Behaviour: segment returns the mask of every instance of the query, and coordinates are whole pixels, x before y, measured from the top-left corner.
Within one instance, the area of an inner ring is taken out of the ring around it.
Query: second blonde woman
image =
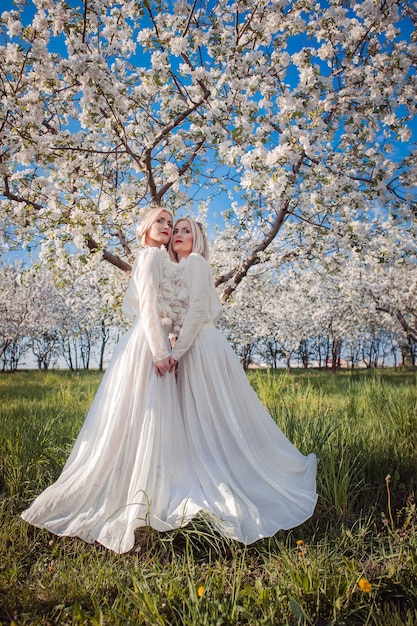
[[[178,262],[188,294],[188,307],[181,331],[171,353],[178,362],[178,389],[193,470],[201,485],[206,509],[214,516],[214,523],[223,535],[248,544],[260,538],[272,536],[280,529],[289,529],[302,523],[312,515],[316,504],[316,457],[312,454],[305,456],[299,452],[281,431],[261,403],[250,384],[238,358],[225,338],[214,325],[222,313],[222,306],[216,291],[209,264],[207,239],[198,223],[190,219],[180,219],[175,223],[170,247],[173,258]]]

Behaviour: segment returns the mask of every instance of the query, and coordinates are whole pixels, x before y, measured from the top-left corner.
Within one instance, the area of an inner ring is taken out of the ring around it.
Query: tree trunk
[[[341,350],[342,342],[341,340],[334,340],[332,343],[332,364],[331,368],[333,373],[335,373],[340,365],[340,354]]]

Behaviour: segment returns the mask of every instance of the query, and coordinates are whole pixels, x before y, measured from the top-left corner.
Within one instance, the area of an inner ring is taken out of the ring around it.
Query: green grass
[[[139,530],[134,552],[119,556],[97,545],[89,545],[75,538],[58,538],[23,522],[19,514],[37,494],[58,476],[102,378],[98,372],[26,372],[0,375],[0,624],[61,625],[97,625],[101,624],[202,626],[251,625],[345,625],[414,626],[417,622],[417,550],[415,493],[417,476],[417,396],[416,373],[409,371],[348,371],[332,375],[326,372],[297,370],[293,372],[249,372],[249,380],[280,427],[303,452],[313,451],[319,456],[318,481],[319,500],[314,516],[300,527],[247,547],[220,538],[203,516],[196,518],[188,527],[163,535],[149,528]],[[363,590],[363,580],[370,582],[370,591]]]

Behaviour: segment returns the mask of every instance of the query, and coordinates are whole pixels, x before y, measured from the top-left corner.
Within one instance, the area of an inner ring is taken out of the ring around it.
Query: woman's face
[[[173,225],[171,215],[166,211],[161,211],[146,233],[145,240],[146,245],[153,247],[159,247],[162,245],[167,245],[169,242],[171,237]]]
[[[189,221],[186,219],[182,219],[177,222],[173,231],[173,236],[171,244],[172,249],[176,254],[179,261],[182,258],[187,258],[192,251],[193,247],[193,236],[190,225]]]

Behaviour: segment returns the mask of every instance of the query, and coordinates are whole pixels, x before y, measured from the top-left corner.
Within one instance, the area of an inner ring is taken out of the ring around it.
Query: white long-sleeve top
[[[123,300],[122,309],[124,314],[130,319],[139,317],[141,322],[152,353],[154,362],[166,358],[170,353],[168,334],[172,329],[174,313],[172,308],[174,296],[174,292],[172,284],[172,265],[165,248],[147,247],[142,249],[134,263],[128,287]]]
[[[188,295],[188,307],[184,317],[181,330],[177,340],[172,350],[172,356],[178,361],[192,345],[200,330],[205,324],[214,323],[222,316],[222,304],[215,288],[210,266],[206,259],[200,255],[192,252],[187,259],[180,260],[179,271],[183,271],[183,278]]]

